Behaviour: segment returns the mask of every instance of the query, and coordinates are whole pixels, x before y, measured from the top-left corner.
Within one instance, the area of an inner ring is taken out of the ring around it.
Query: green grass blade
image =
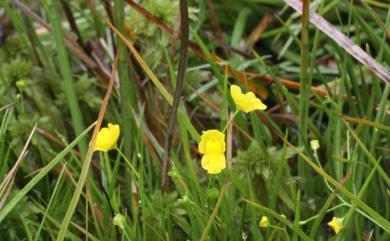
[[[75,87],[74,82],[72,78],[70,66],[68,53],[64,43],[62,30],[61,27],[61,20],[59,16],[58,11],[57,2],[52,0],[46,1],[47,13],[49,17],[52,27],[53,34],[58,52],[59,63],[61,72],[64,79],[64,89],[67,99],[69,108],[71,113],[72,121],[76,135],[78,136],[82,133],[85,128],[84,127],[83,119],[77,97],[75,91]],[[85,154],[87,151],[87,144],[86,140],[81,140],[78,145],[81,153]]]
[[[85,130],[72,142],[60,153],[33,178],[19,191],[17,193],[0,211],[0,224],[4,219],[17,204],[25,197],[28,192],[32,190],[37,183],[43,178],[73,149],[75,145],[77,145],[85,136],[92,128],[96,124],[93,124]]]

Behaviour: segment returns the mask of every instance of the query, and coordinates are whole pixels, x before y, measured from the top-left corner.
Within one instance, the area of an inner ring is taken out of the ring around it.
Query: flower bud
[[[262,228],[268,228],[270,225],[269,221],[267,217],[268,216],[262,216],[261,221],[260,219],[259,226]]]
[[[207,193],[208,198],[212,199],[216,199],[217,198],[219,194],[219,190],[216,188],[210,188]]]
[[[312,150],[315,151],[319,149],[320,145],[319,146],[319,141],[317,140],[312,140],[311,142],[310,140],[310,145]]]
[[[116,226],[120,227],[123,231],[125,226],[126,221],[125,217],[121,214],[116,214],[113,220],[113,224]]]
[[[22,90],[26,89],[27,86],[25,81],[23,80],[19,80],[16,82],[16,86],[19,90],[20,91],[24,91]]]

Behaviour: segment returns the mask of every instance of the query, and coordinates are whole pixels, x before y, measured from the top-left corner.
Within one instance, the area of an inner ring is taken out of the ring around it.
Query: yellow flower
[[[241,88],[237,85],[231,85],[230,92],[233,99],[239,110],[243,111],[247,113],[251,111],[258,110],[264,110],[268,107],[267,106],[261,102],[261,100],[257,98],[253,92],[248,92],[245,94],[242,93]]]
[[[201,140],[198,145],[198,149],[201,154],[223,154],[225,151],[225,135],[221,132],[215,129],[211,129],[213,130],[208,130],[202,133]]]
[[[225,155],[223,154],[208,154],[204,155],[201,161],[201,165],[203,169],[204,169],[210,174],[217,174],[221,172],[222,170],[226,168],[226,164]]]
[[[224,153],[225,151],[225,135],[221,132],[217,130],[213,129],[214,130],[208,130],[203,133],[200,141],[198,145],[198,149],[200,153],[204,155],[201,161],[202,168],[206,170],[210,174],[217,174],[221,172],[226,166],[226,162]]]
[[[344,218],[340,218],[334,217],[333,218],[331,221],[327,223],[329,227],[330,226],[333,229],[336,234],[338,234],[339,233],[342,228],[343,230],[343,224]]]
[[[270,224],[268,219],[267,216],[262,216],[261,221],[260,219],[259,226],[262,228],[268,228]]]
[[[97,136],[95,148],[95,150],[107,152],[108,151],[115,148],[120,133],[120,129],[119,125],[109,123],[107,127],[102,128],[99,132]]]

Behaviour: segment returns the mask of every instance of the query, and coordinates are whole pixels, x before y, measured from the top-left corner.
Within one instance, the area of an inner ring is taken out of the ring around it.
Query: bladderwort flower
[[[231,85],[230,91],[232,98],[237,106],[238,110],[242,111],[246,113],[256,110],[265,110],[267,107],[260,99],[256,97],[254,93],[250,91],[244,94],[241,89],[238,85]]]
[[[120,133],[120,125],[116,124],[109,123],[107,127],[101,128],[97,135],[97,137],[94,151],[101,151],[106,152],[110,150],[115,149],[117,146],[117,141],[119,137]]]
[[[311,140],[310,142],[310,146],[313,151],[317,151],[319,149],[320,145],[318,140]]]
[[[116,214],[113,220],[113,224],[116,226],[120,227],[123,231],[124,230],[126,222],[126,220],[125,216],[124,216],[121,214]]]
[[[264,228],[268,228],[270,225],[270,223],[267,216],[262,216],[262,218],[261,218],[259,223],[259,227]]]
[[[213,130],[208,130],[202,133],[201,139],[198,145],[198,149],[201,154],[203,154],[202,158],[201,163],[202,168],[206,170],[210,174],[219,174],[222,170],[226,168],[225,149],[225,135],[221,132],[215,129],[211,129]]]
[[[333,217],[331,221],[327,223],[329,227],[331,227],[337,235],[343,228],[343,226],[344,218]]]

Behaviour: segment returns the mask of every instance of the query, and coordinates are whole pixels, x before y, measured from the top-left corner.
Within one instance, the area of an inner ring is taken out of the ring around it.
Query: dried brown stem
[[[322,17],[313,11],[310,11],[309,18],[310,22],[314,25],[329,37],[335,41],[338,45],[344,49],[357,60],[364,65],[373,72],[377,76],[388,84],[390,84],[390,71],[384,67],[373,58],[370,56],[357,45],[353,41],[332,25],[326,20]],[[298,12],[298,13],[302,14],[302,2],[298,0],[285,0],[283,1]]]

